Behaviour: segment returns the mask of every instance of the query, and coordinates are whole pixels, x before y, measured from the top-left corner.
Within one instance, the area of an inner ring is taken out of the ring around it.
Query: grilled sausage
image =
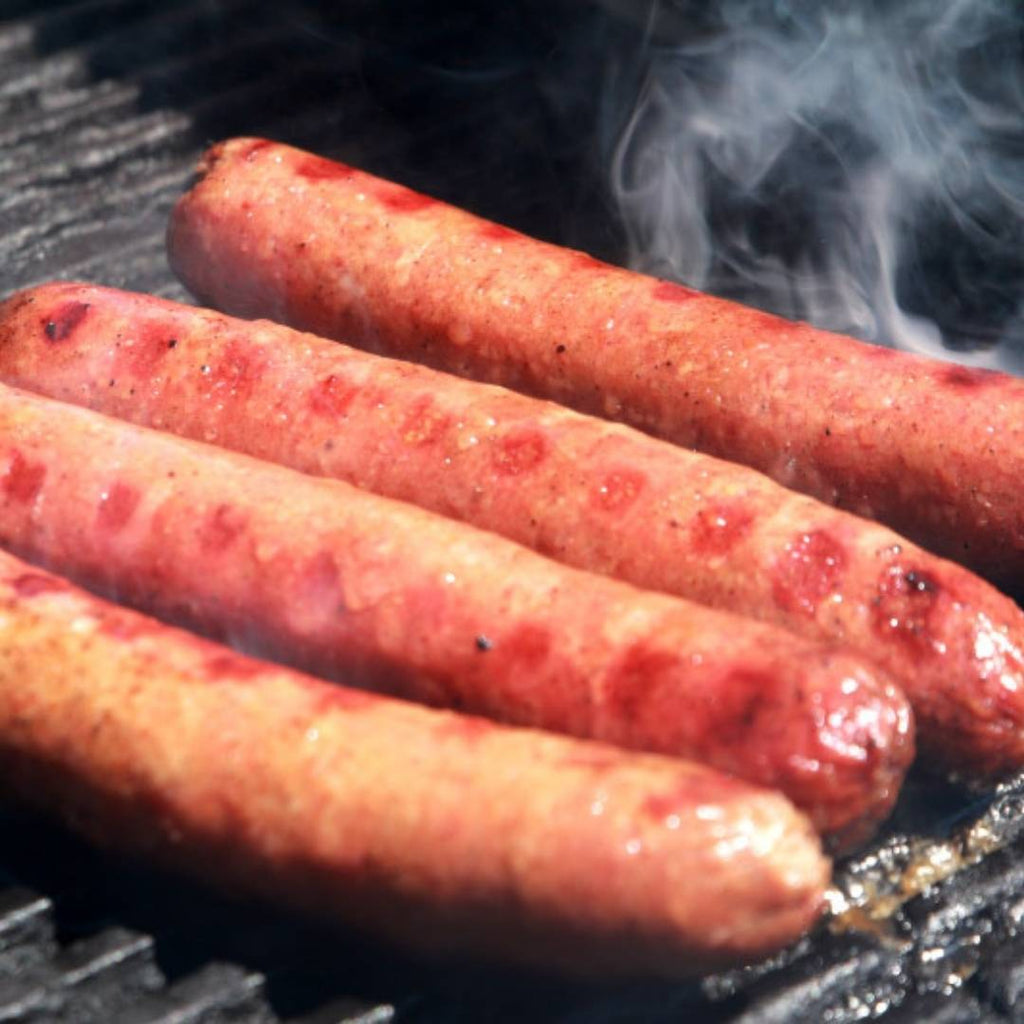
[[[59,812],[91,838],[219,882],[442,954],[465,952],[583,973],[680,975],[762,955],[795,938],[814,921],[829,870],[808,823],[782,798],[698,766],[420,707],[334,685],[247,658],[81,592],[64,581],[0,552],[0,791]]]
[[[318,674],[440,706],[698,760],[787,792],[826,831],[849,843],[861,838],[890,806],[912,753],[910,712],[901,694],[876,671],[844,651],[825,648],[771,627],[563,566],[490,533],[331,480],[319,479],[241,455],[121,422],[69,405],[4,388],[0,392],[0,544],[31,561],[41,561],[95,590]]]
[[[1024,615],[1012,602],[962,568],[924,552],[885,528],[788,491],[751,470],[678,448],[632,430],[504,390],[366,354],[270,323],[254,324],[144,296],[88,285],[59,283],[23,293],[0,308],[0,379],[114,415],[336,478],[494,530],[563,562],[770,621],[817,639],[843,642],[884,666],[917,708],[918,746],[933,762],[967,773],[999,775],[1024,763],[1024,673],[1018,652],[1024,643]]]
[[[547,245],[346,166],[263,140],[239,139],[213,147],[202,160],[200,181],[178,202],[169,227],[169,254],[178,275],[199,298],[232,314],[266,317],[360,346],[548,397],[585,411],[618,419],[679,444],[752,466],[788,486],[858,514],[878,519],[910,539],[1008,585],[1024,579],[1024,380],[896,353],[597,262],[584,254]]]

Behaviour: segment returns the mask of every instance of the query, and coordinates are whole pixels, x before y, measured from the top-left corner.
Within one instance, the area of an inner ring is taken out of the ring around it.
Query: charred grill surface
[[[625,247],[594,157],[599,118],[594,82],[603,40],[631,29],[597,7],[530,3],[481,19],[466,6],[352,4],[344,16],[311,3],[280,7],[241,0],[200,0],[172,5],[136,0],[5,0],[0,12],[0,294],[56,277],[83,279],[188,300],[166,265],[163,237],[166,217],[206,143],[232,134],[265,135],[330,154],[543,238],[622,262]],[[775,961],[692,985],[594,989],[465,968],[430,969],[348,935],[331,934],[281,914],[220,899],[186,883],[96,853],[57,827],[12,810],[0,810],[0,1020],[385,1022],[558,1020],[582,1021],[1004,1020],[1024,1017],[1024,777],[985,797],[921,778],[911,780],[886,836],[839,868],[826,927]]]

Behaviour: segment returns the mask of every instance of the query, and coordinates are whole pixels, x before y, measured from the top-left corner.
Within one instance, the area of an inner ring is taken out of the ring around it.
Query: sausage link
[[[916,542],[1010,587],[1024,578],[1024,380],[929,360],[862,343],[595,261],[584,254],[544,244],[355,169],[264,140],[238,139],[213,147],[202,160],[199,181],[176,205],[169,228],[169,256],[179,277],[208,304],[245,317],[263,316],[329,337],[557,400],[584,411],[618,419],[676,443],[752,466],[795,490],[884,523]]]
[[[764,955],[808,929],[819,911],[828,871],[808,822],[782,798],[698,766],[425,708],[337,686],[247,658],[83,593],[62,580],[0,552],[0,793],[58,812],[96,841],[407,944],[436,956],[466,953],[585,974],[679,976]]]
[[[2,387],[0,398],[0,544],[31,561],[43,561],[85,586],[318,674],[434,704],[480,713],[494,718],[691,758],[784,791],[840,842],[855,842],[889,809],[912,753],[910,712],[903,697],[884,675],[843,650],[826,648],[769,626],[563,566],[493,534],[353,487],[105,417],[73,406]]]
[[[756,472],[656,440],[630,429],[511,392],[364,353],[268,322],[255,324],[153,298],[89,285],[59,283],[23,293],[0,308],[0,379],[116,416],[352,483],[487,528],[569,564],[765,620],[818,640],[843,643],[883,666],[915,706],[919,750],[934,763],[967,774],[998,776],[1024,764],[1024,612],[966,569],[925,552],[887,529],[789,491]]]

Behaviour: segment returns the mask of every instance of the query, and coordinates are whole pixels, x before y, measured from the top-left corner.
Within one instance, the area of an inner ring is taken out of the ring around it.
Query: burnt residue
[[[942,583],[932,574],[925,571],[896,564],[886,568],[879,579],[877,594],[872,604],[873,629],[882,638],[899,640],[906,645],[922,652],[929,649],[934,640],[933,618],[943,591]]]
[[[79,301],[70,301],[64,303],[51,312],[45,320],[43,329],[45,337],[51,342],[60,342],[69,338],[84,319],[88,313],[90,305]]]
[[[710,1019],[737,1022],[801,1020],[913,1022],[932,997],[954,1014],[934,1020],[991,1020],[996,1010],[1016,1020],[1024,1006],[1024,991],[1014,988],[1014,968],[1022,962],[1009,951],[1022,949],[1024,918],[1024,775],[1008,784],[994,797],[975,797],[953,785],[919,774],[910,779],[887,835],[864,851],[838,865],[828,897],[829,908],[819,933],[759,965],[711,976],[701,986],[720,1014]],[[929,836],[920,829],[928,821]]]

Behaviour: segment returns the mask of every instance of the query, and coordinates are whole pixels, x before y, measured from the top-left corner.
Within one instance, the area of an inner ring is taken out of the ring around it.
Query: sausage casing
[[[678,976],[767,954],[809,928],[819,911],[828,868],[808,823],[781,797],[685,762],[486,722],[337,686],[247,658],[84,593],[66,582],[0,552],[0,793],[57,812],[93,840],[413,946],[432,955],[472,954],[582,974]]]
[[[618,419],[674,442],[752,466],[797,490],[884,523],[932,551],[963,562],[1007,587],[1024,580],[1024,382],[1003,374],[966,368],[872,346],[595,261],[585,255],[534,240],[358,170],[264,140],[238,139],[213,147],[202,160],[200,181],[178,202],[169,229],[169,255],[178,274],[193,292],[211,305],[245,317],[263,316],[329,337],[557,400],[581,410]]]
[[[0,542],[19,556],[46,563],[82,584],[159,615],[314,672],[428,703],[481,713],[493,718],[695,759],[786,792],[825,830],[848,842],[860,837],[890,808],[913,749],[910,707],[884,674],[842,649],[827,648],[766,625],[564,566],[497,536],[338,481],[320,479],[222,449],[125,423],[76,407],[0,386]]]
[[[750,469],[658,441],[632,429],[508,391],[368,354],[271,323],[253,323],[145,296],[84,284],[57,283],[21,293],[0,308],[0,379],[105,413],[348,482],[494,531],[563,562],[767,621],[820,641],[845,644],[883,667],[915,705],[919,750],[930,761],[965,774],[997,776],[1024,765],[1024,614],[1007,598],[962,567],[925,552],[892,531],[783,488]]]

